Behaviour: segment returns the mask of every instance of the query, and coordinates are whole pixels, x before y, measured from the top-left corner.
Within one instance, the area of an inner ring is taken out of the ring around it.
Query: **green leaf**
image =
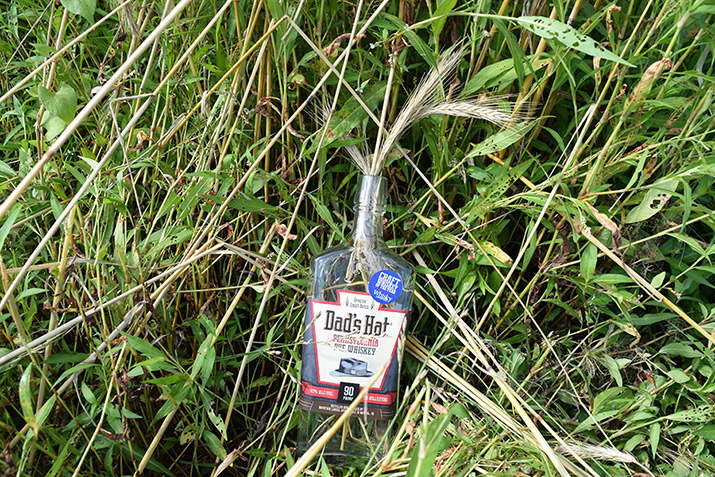
[[[62,133],[68,124],[63,120],[54,114],[48,111],[44,114],[42,118],[41,125],[46,128],[45,141],[51,141]]]
[[[486,66],[476,73],[466,84],[461,94],[469,96],[480,90],[496,87],[497,91],[501,91],[519,77],[515,67],[513,58],[509,58]],[[531,55],[524,58],[524,62],[531,72],[535,72],[546,66],[549,60],[537,60],[536,55]]]
[[[589,243],[586,247],[583,254],[581,258],[580,266],[580,270],[582,275],[586,281],[589,281],[593,276],[596,268],[598,252],[596,246]]]
[[[220,460],[226,459],[227,452],[216,435],[209,431],[205,430],[202,435],[212,453]]]
[[[657,289],[661,287],[663,283],[666,276],[666,272],[664,271],[654,277],[651,283],[652,286]]]
[[[666,374],[678,384],[682,384],[690,381],[690,377],[684,372],[680,369],[676,368],[669,371]]]
[[[687,358],[697,358],[702,356],[701,352],[694,349],[688,344],[675,342],[676,343],[670,343],[664,346],[660,349],[660,353],[665,354],[671,356],[679,356]]]
[[[367,113],[355,99],[351,98],[337,111],[332,116],[324,145],[343,140],[345,136],[349,134],[363,122],[367,117]],[[365,87],[361,95],[369,109],[376,109],[383,99],[386,82],[381,82]],[[315,141],[306,152],[307,155],[314,151],[317,145]]]
[[[650,438],[651,450],[653,457],[655,457],[659,443],[661,426],[659,423],[653,423],[650,428]]]
[[[72,13],[82,16],[87,19],[90,23],[93,22],[93,18],[96,7],[96,0],[61,0],[62,5],[68,10]]]
[[[676,422],[709,422],[715,419],[715,408],[711,405],[704,405],[681,411],[675,413],[665,417],[665,419]]]
[[[45,421],[50,414],[54,410],[54,406],[56,401],[56,396],[52,395],[43,405],[38,412],[36,416],[37,428],[41,429]]]
[[[157,422],[165,417],[179,405],[180,405],[193,388],[185,383],[178,383],[172,387],[169,393],[168,399],[162,406],[154,417],[153,422]]]
[[[208,335],[199,348],[194,362],[191,368],[191,379],[194,380],[198,375],[201,372],[202,379],[205,384],[207,382],[213,369],[216,353],[215,348],[211,344],[213,339],[213,335]]]
[[[37,295],[46,292],[46,290],[41,288],[37,288],[33,287],[22,291],[15,297],[16,301],[19,301],[29,297]]]
[[[416,32],[410,29],[405,29],[404,33],[407,38],[409,42],[414,48],[417,52],[425,61],[431,68],[436,68],[438,62],[435,60],[434,53],[424,41],[420,37]]]
[[[670,198],[678,183],[677,179],[669,179],[654,183],[646,193],[641,203],[631,210],[625,218],[625,223],[630,224],[645,220],[653,216],[663,208]]]
[[[604,355],[601,361],[607,369],[616,382],[617,386],[621,387],[623,385],[623,381],[622,376],[620,372],[620,367],[618,363],[615,359],[608,355]]]
[[[621,398],[622,394],[628,393],[628,389],[621,387],[613,387],[605,390],[595,397],[593,403],[593,414],[601,412],[605,410],[611,410],[613,402]]]
[[[210,420],[214,426],[218,431],[224,439],[227,439],[227,434],[223,419],[214,412],[210,407],[206,407],[205,409]]]
[[[58,92],[54,93],[39,85],[39,96],[40,100],[47,110],[62,120],[66,123],[70,123],[75,116],[75,112],[77,107],[77,97],[76,92],[68,85],[63,82]]]
[[[528,133],[534,126],[537,122],[521,123],[500,131],[495,134],[491,135],[486,139],[473,147],[464,158],[470,158],[500,151],[510,146],[518,141]]]
[[[517,40],[513,33],[511,33],[505,24],[499,21],[495,21],[494,24],[504,37],[513,61],[513,67],[520,85],[521,86],[524,80],[524,65],[530,66],[530,63],[526,61],[526,57]],[[533,71],[530,67],[531,72],[533,73]]]
[[[5,220],[3,224],[0,228],[0,250],[2,250],[4,243],[18,216],[21,210],[21,206],[17,203],[11,210],[11,212]]]
[[[701,436],[712,442],[715,441],[715,424],[709,424],[711,425],[706,425],[699,429],[693,432],[694,435]]]
[[[436,19],[432,22],[432,26],[435,42],[439,44],[439,39],[447,19],[446,15],[452,12],[458,0],[443,0],[438,2],[438,6],[431,16]],[[443,18],[436,18],[441,17]]]
[[[130,346],[141,354],[150,358],[156,358],[167,359],[164,353],[146,341],[132,335],[123,333],[126,338]]]
[[[21,407],[24,419],[32,429],[35,436],[38,436],[38,427],[33,407],[31,385],[30,385],[32,376],[31,372],[32,368],[32,364],[29,364],[24,371],[19,382],[19,395]]]
[[[267,0],[266,4],[270,13],[273,18],[277,20],[284,16],[285,12],[283,8],[280,4],[280,0]]]
[[[554,40],[568,47],[589,55],[612,61],[628,66],[635,66],[624,60],[614,53],[606,49],[591,38],[581,33],[569,26],[557,20],[544,17],[532,16],[523,16],[516,19],[522,27],[548,40]]]
[[[410,462],[407,473],[407,477],[428,477],[431,473],[434,461],[439,453],[440,453],[449,445],[450,441],[444,434],[450,423],[451,414],[442,414],[429,423],[423,431],[419,443],[412,449]]]
[[[9,165],[2,161],[0,161],[0,174],[5,176],[7,177],[11,177],[15,175],[15,171]]]

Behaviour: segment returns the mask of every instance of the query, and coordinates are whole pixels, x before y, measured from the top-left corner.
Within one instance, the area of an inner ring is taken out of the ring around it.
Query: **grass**
[[[659,0],[615,3],[429,2],[250,1],[104,4],[89,0],[50,2],[16,0],[2,9],[2,31],[0,203],[0,438],[5,445],[0,470],[7,475],[332,475],[640,475],[703,476],[715,474],[715,383],[714,186],[715,156],[713,7],[706,2]],[[531,122],[504,128],[467,118],[429,117],[412,126],[385,160],[390,189],[385,237],[419,271],[402,378],[404,389],[384,460],[366,468],[329,469],[319,456],[296,463],[295,448],[301,331],[310,257],[347,237],[357,170],[340,146],[353,145],[373,152],[378,131],[387,130],[419,80],[455,42],[467,50],[445,94],[484,98],[506,95]],[[326,128],[319,105],[336,108]]]

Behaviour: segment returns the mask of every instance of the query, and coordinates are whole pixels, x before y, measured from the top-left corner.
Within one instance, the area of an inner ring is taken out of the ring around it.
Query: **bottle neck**
[[[356,247],[363,248],[376,248],[383,239],[383,217],[385,212],[386,196],[386,179],[380,176],[360,175],[355,196],[354,208],[355,216],[353,230],[353,241]]]

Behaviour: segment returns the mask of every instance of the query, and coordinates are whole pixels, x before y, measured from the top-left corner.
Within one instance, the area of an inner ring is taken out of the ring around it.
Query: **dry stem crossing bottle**
[[[375,379],[375,383],[368,392],[366,400],[358,406],[341,430],[335,434],[323,451],[324,458],[331,463],[365,462],[369,456],[380,456],[385,450],[378,448],[390,418],[395,414],[399,375],[408,316],[412,302],[414,282],[414,270],[410,264],[388,249],[382,235],[386,198],[386,179],[380,176],[360,175],[355,196],[355,216],[352,234],[347,242],[322,252],[311,260],[311,282],[305,316],[300,403],[299,451],[303,452],[331,426],[364,387]]]

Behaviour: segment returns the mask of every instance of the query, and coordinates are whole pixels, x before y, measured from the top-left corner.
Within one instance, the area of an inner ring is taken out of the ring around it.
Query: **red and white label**
[[[349,381],[363,387],[376,379],[371,391],[379,392],[383,387],[388,366],[397,351],[398,341],[406,324],[407,311],[385,309],[367,293],[339,290],[337,303],[311,299],[312,323],[318,380],[318,386],[311,386],[313,392],[318,393],[322,385],[339,386],[341,382]],[[380,401],[373,404],[392,404],[395,398],[381,396]],[[314,397],[335,398],[332,394],[326,395],[315,394],[309,391],[305,393]]]

